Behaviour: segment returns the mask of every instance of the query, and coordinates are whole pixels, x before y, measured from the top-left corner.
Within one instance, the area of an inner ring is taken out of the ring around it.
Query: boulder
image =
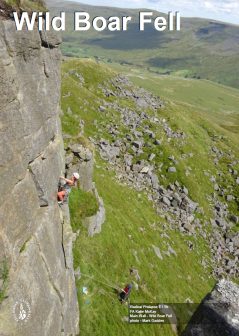
[[[137,148],[139,149],[140,148],[143,146],[143,142],[141,141],[133,141],[132,145]]]
[[[164,196],[162,200],[163,203],[168,206],[171,206],[171,203],[168,197]]]
[[[235,215],[230,215],[229,218],[232,222],[236,224],[239,223],[239,217]]]
[[[233,243],[234,247],[239,249],[239,233],[238,235],[234,237],[232,241],[233,241]]]
[[[69,149],[81,159],[85,161],[90,161],[92,159],[93,155],[92,151],[89,149],[80,144],[71,144],[70,146],[69,144]]]
[[[104,106],[99,106],[99,111],[101,112],[105,112],[106,111],[106,107]]]
[[[176,167],[169,167],[168,170],[169,173],[176,173],[177,171]]]
[[[234,200],[234,196],[232,195],[227,195],[226,198],[227,201],[230,202]]]
[[[152,246],[154,251],[157,257],[161,260],[163,260],[163,257],[160,251],[159,247],[157,247],[153,245]]]
[[[153,189],[157,190],[159,186],[159,180],[156,174],[153,173],[150,177],[151,179]]]
[[[188,189],[184,186],[182,188],[182,193],[186,195],[190,194],[189,193]]]
[[[143,167],[140,172],[142,174],[147,174],[149,172],[150,168],[148,167]]]
[[[154,144],[158,146],[161,145],[161,141],[158,139],[157,138],[154,142]]]
[[[153,161],[156,156],[154,153],[151,153],[148,158],[149,161]]]
[[[190,233],[194,233],[195,232],[194,227],[193,225],[189,223],[185,223],[183,226],[185,230],[189,232]]]
[[[176,257],[177,257],[177,254],[175,250],[169,245],[168,250],[168,252]]]

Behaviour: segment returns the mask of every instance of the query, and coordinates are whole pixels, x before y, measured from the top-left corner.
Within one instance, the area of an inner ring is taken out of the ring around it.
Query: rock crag
[[[93,181],[94,163],[94,151],[93,144],[89,142],[82,144],[79,143],[79,138],[70,137],[70,143],[66,147],[66,151],[65,155],[66,159],[66,170],[68,178],[72,175],[74,171],[79,172],[80,178],[80,185],[82,189],[86,192],[92,192],[96,199],[99,207],[97,213],[90,217],[83,218],[83,224],[88,230],[88,235],[91,237],[95,235],[100,233],[106,218],[104,203],[103,199],[99,195],[96,187]],[[86,139],[81,135],[82,139]]]
[[[0,174],[1,178],[0,189],[2,197],[0,208],[0,264],[6,264],[8,274],[6,279],[7,289],[0,306],[0,336],[44,336],[77,335],[79,331],[79,316],[72,257],[72,233],[69,221],[68,206],[61,210],[57,204],[56,195],[59,176],[64,173],[65,165],[64,150],[59,116],[60,86],[60,52],[57,47],[60,43],[58,38],[48,32],[49,38],[35,30],[31,32],[16,32],[14,22],[10,20],[0,20]]]
[[[235,284],[229,281],[225,280],[221,280],[216,286],[210,294],[206,296],[206,297],[200,305],[196,312],[193,316],[188,326],[182,336],[220,336],[225,335],[235,336],[239,335],[239,287]]]

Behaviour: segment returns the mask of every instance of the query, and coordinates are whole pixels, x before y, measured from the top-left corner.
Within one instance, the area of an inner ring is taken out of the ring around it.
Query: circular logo
[[[13,313],[15,321],[25,323],[29,320],[31,313],[30,304],[25,300],[20,300],[16,302],[13,307]]]

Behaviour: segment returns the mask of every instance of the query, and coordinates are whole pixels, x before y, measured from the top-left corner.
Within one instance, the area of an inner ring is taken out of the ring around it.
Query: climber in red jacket
[[[133,286],[131,285],[133,284],[127,284],[125,288],[119,293],[119,299],[121,302],[122,303],[126,301],[128,299]]]
[[[58,202],[61,205],[68,196],[70,192],[72,187],[76,186],[77,182],[79,179],[79,174],[74,172],[71,178],[72,179],[68,179],[62,176],[61,175],[60,179],[65,181],[65,184],[62,186],[60,186],[57,194]]]

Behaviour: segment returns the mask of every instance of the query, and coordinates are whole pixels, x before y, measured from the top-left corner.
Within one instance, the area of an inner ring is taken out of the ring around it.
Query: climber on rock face
[[[65,201],[68,196],[70,192],[72,187],[76,186],[76,184],[79,179],[79,174],[74,172],[71,178],[72,179],[68,179],[62,176],[61,175],[60,180],[63,180],[65,183],[62,185],[61,181],[60,183],[57,195],[59,205],[60,204],[61,204]]]

